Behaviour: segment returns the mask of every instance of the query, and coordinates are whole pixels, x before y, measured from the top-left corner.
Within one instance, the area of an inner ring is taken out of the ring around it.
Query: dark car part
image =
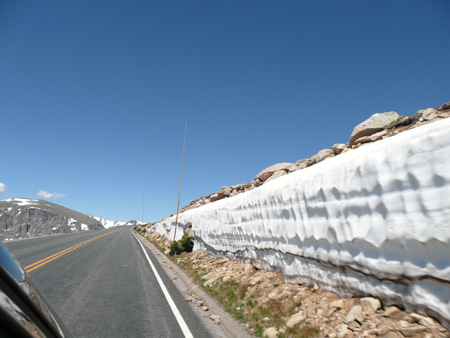
[[[39,298],[30,282],[26,279],[23,271],[4,245],[0,241],[0,337],[49,337],[60,338],[64,337],[63,332],[51,314]]]

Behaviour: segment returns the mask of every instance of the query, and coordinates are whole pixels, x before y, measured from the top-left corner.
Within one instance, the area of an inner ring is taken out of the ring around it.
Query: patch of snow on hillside
[[[82,231],[89,230],[88,225],[82,223],[81,225],[81,229]]]
[[[34,205],[39,204],[40,201],[38,200],[29,199],[17,198],[9,198],[11,199],[2,200],[5,202],[10,202],[18,205],[19,206]]]
[[[104,219],[100,217],[92,217],[103,224],[102,225],[106,228],[109,228],[118,226],[122,226],[126,224],[126,222],[112,221]]]

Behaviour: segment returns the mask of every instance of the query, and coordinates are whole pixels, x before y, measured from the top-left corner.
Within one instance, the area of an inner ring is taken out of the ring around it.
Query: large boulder
[[[371,135],[362,137],[355,140],[355,144],[361,143],[361,144],[365,143],[374,142],[383,138],[383,136],[387,135],[388,131],[386,130],[382,130],[382,131],[375,133]]]
[[[263,182],[267,180],[270,176],[277,171],[282,170],[288,170],[288,168],[292,166],[292,163],[288,163],[286,162],[284,163],[279,163],[271,166],[261,171],[256,177],[257,178],[258,178]]]
[[[335,155],[335,153],[331,148],[327,148],[320,151],[314,156],[315,163],[317,163],[321,162],[327,158],[331,157]]]
[[[346,148],[346,144],[341,143],[337,143],[335,144],[334,144],[332,148],[335,154],[337,155],[341,153],[342,153],[342,151]]]
[[[436,118],[438,114],[438,111],[432,108],[429,108],[422,111],[422,118],[424,121],[428,121],[432,120]]]
[[[285,170],[279,170],[277,171],[270,176],[265,182],[268,182],[275,179],[285,175],[288,172]]]
[[[226,197],[225,195],[219,192],[217,193],[215,193],[210,196],[210,202],[214,202],[218,200],[222,199]]]
[[[391,111],[392,112],[378,113],[374,114],[368,119],[356,126],[353,131],[350,138],[349,144],[350,146],[354,145],[356,140],[362,137],[371,135],[380,131],[384,129],[392,123],[398,120],[400,116],[397,112]]]

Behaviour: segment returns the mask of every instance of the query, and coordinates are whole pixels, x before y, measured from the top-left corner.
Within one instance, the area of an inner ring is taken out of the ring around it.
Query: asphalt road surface
[[[210,337],[209,333],[185,301],[184,297],[174,286],[150,251],[146,250],[148,255],[174,303],[171,307],[139,243],[132,233],[131,226],[101,231],[88,231],[72,234],[42,237],[4,243],[29,274],[30,278],[74,337],[188,337],[190,333],[195,337]],[[174,315],[174,311],[179,311],[182,321]],[[173,305],[178,309],[173,311]],[[183,330],[183,320],[186,325]]]

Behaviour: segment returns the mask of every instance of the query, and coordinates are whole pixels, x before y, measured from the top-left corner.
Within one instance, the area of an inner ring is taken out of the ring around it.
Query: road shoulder
[[[190,279],[183,270],[170,260],[163,255],[155,246],[146,239],[137,234],[139,240],[153,255],[179,291],[187,300],[189,298],[193,300],[189,304],[193,311],[198,317],[213,337],[237,337],[248,338],[252,337],[248,332],[245,327],[229,314],[222,307],[215,299],[211,297]],[[198,299],[203,302],[203,306],[207,306],[208,311],[202,310],[197,304]],[[220,324],[216,324],[209,316],[220,316]]]

